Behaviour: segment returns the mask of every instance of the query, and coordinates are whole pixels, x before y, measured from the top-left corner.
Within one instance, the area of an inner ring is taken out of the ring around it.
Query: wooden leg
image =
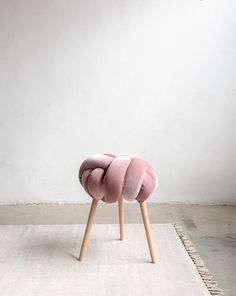
[[[120,234],[120,240],[124,240],[124,202],[122,196],[121,198],[118,202],[119,214],[119,218]]]
[[[139,202],[142,215],[142,217],[145,229],[147,240],[151,257],[152,263],[155,263],[156,261],[156,257],[154,249],[152,240],[150,227],[148,215],[146,204],[145,202]]]
[[[93,222],[95,215],[96,209],[98,204],[98,200],[94,199],[93,199],[90,210],[87,223],[83,240],[81,248],[79,257],[79,261],[82,261],[84,257],[85,252],[88,244],[89,237],[91,230]]]

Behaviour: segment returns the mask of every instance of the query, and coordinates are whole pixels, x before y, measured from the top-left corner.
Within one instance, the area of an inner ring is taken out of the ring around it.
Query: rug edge
[[[223,292],[219,287],[217,283],[206,267],[204,262],[201,257],[198,253],[195,247],[188,237],[185,230],[184,230],[182,226],[177,223],[171,223],[173,226],[179,238],[188,254],[197,270],[205,285],[207,289],[210,293],[210,295],[215,296],[224,296]]]

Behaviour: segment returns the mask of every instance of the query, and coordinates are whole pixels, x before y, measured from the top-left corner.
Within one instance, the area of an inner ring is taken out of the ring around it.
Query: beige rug
[[[158,260],[156,264],[149,263],[149,255],[143,224],[125,224],[125,241],[118,241],[119,226],[108,224],[95,224],[92,230],[91,237],[84,262],[80,262],[76,260],[78,256],[84,231],[85,225],[50,225],[0,226],[0,296],[7,296],[78,296],[155,296],[199,296],[222,295],[190,243],[179,228],[170,224],[152,224],[151,227]]]

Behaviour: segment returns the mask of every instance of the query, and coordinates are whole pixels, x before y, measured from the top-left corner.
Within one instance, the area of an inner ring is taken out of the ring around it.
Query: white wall
[[[90,201],[78,183],[77,171],[82,160],[91,154],[105,152],[138,154],[150,160],[159,175],[159,189],[149,201],[168,202],[191,202],[228,203],[236,201],[236,144],[235,135],[236,111],[236,0],[144,0],[111,0],[54,0],[0,0],[0,141],[0,204],[38,202],[86,202]]]

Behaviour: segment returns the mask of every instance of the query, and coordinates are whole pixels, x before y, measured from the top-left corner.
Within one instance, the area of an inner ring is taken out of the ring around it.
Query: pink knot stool
[[[157,185],[157,177],[150,164],[142,158],[135,156],[104,154],[97,154],[89,157],[83,162],[79,170],[79,179],[81,184],[87,193],[93,198],[81,248],[80,252],[79,261],[83,260],[96,210],[99,201],[101,200],[107,203],[113,203],[118,201],[120,233],[120,240],[124,240],[124,199],[129,201],[136,200],[139,202],[148,244],[152,263],[156,263],[156,257],[153,246],[148,215],[145,201],[155,189]]]

